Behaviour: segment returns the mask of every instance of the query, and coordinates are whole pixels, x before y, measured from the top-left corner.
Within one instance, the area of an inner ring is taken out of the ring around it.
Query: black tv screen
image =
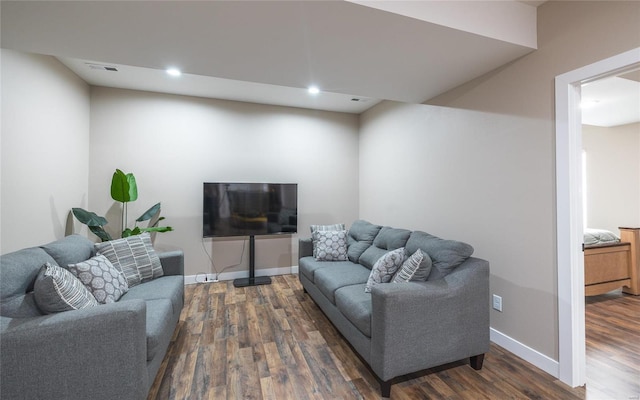
[[[297,233],[297,184],[287,183],[229,183],[225,182],[215,183],[205,182],[203,186],[203,237],[221,237],[284,234]]]

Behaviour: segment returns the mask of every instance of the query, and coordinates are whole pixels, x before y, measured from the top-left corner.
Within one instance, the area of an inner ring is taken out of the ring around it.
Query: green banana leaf
[[[166,232],[173,231],[173,228],[169,226],[154,226],[156,227],[140,228],[136,228],[138,229],[142,232]]]
[[[72,208],[72,211],[75,217],[82,223],[90,227],[100,227],[105,225],[109,222],[103,217],[98,215],[93,212],[87,211],[81,208]]]
[[[100,238],[102,242],[104,242],[112,240],[112,238],[109,233],[104,230],[101,226],[89,226],[90,231]]]
[[[124,203],[131,202],[137,200],[138,195],[135,177],[132,173],[125,174],[125,173],[117,168],[112,177],[111,190],[111,197],[115,200]]]
[[[140,222],[146,221],[152,219],[155,215],[159,213],[161,208],[161,203],[157,203],[144,213],[135,221]]]

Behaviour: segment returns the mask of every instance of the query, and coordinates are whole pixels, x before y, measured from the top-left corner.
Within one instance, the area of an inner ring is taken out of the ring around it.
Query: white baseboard
[[[549,357],[502,333],[490,327],[490,340],[494,343],[507,350],[544,371],[557,378],[559,377],[559,365],[558,361],[554,360]]]
[[[290,267],[273,268],[263,269],[258,269],[254,272],[256,276],[270,276],[290,274],[298,274],[298,265]],[[206,274],[187,275],[184,278],[186,284],[204,283],[206,275],[206,282],[213,282],[215,278],[215,274],[211,273]],[[249,271],[234,271],[232,272],[221,273],[218,278],[219,281],[227,281],[236,279],[249,277]]]

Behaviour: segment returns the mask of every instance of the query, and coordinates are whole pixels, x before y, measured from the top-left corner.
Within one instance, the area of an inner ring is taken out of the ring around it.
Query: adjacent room
[[[640,228],[640,105],[611,106],[605,98],[620,81],[637,101],[640,63],[640,2],[621,1],[476,1],[472,2],[280,1],[1,1],[0,6],[1,125],[0,158],[0,396],[10,398],[91,399],[318,398],[322,399],[509,398],[635,398],[640,396],[640,308],[638,243],[630,239]],[[560,261],[562,205],[557,151],[556,77],[625,54],[621,73],[582,84],[582,181],[568,183],[584,193],[584,214],[571,224],[599,235],[612,234],[614,243],[596,244],[584,254],[584,274],[576,274],[587,314],[568,322],[563,311],[569,297],[558,278],[569,266]],[[566,324],[586,327],[586,346],[563,330]],[[632,119],[607,120],[628,108]]]

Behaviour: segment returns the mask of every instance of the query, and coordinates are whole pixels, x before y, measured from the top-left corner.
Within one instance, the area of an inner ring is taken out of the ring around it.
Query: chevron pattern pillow
[[[69,271],[56,265],[47,263],[41,267],[34,284],[34,298],[39,309],[46,314],[50,314],[60,312],[81,309],[98,305],[98,303],[90,291]]]
[[[98,253],[104,255],[117,269],[123,273],[127,280],[128,286],[131,287],[164,275],[160,260],[152,245],[149,232],[145,233],[124,238],[96,244],[96,249]]]

